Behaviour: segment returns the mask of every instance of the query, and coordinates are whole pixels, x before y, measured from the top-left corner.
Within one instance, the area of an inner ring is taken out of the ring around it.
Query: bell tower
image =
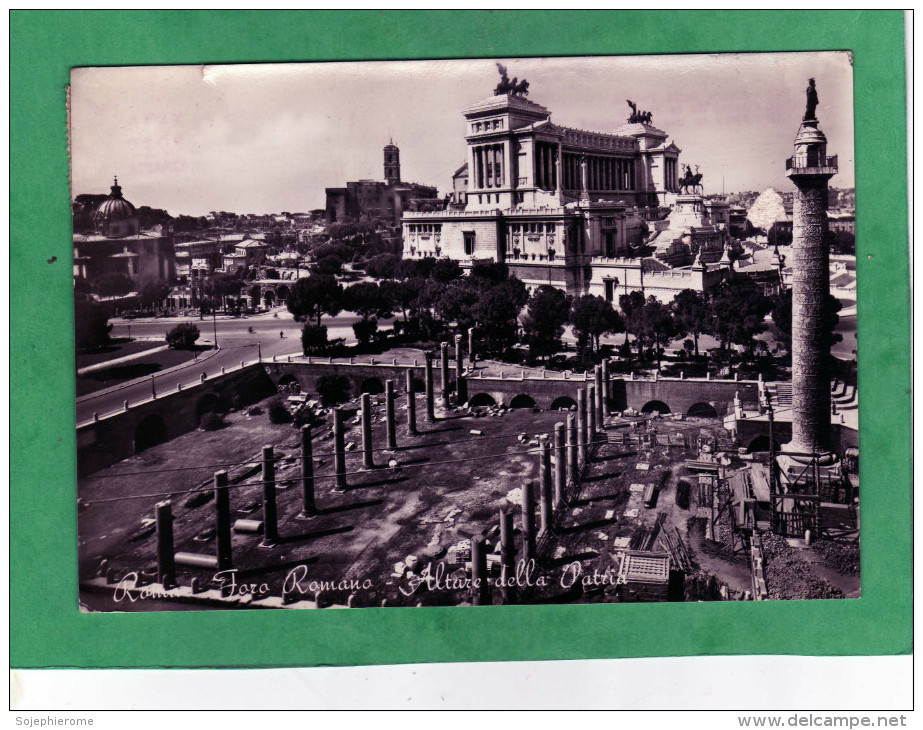
[[[400,151],[398,147],[394,145],[392,140],[383,149],[383,160],[384,178],[388,185],[395,185],[401,183],[400,162]]]

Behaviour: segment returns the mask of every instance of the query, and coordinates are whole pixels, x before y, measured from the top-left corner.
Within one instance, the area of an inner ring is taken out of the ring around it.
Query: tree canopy
[[[386,318],[391,316],[393,312],[393,303],[387,298],[379,285],[375,282],[360,282],[346,288],[343,293],[342,306],[347,310],[357,313],[365,320],[379,317]]]
[[[692,335],[695,355],[699,357],[699,335],[708,333],[711,322],[711,316],[707,295],[688,288],[677,293],[670,307],[675,317],[678,331],[676,336],[680,337],[686,334]]]
[[[415,309],[415,305],[418,297],[419,286],[411,281],[395,280],[386,279],[379,284],[382,295],[391,305],[393,311],[400,311],[403,316],[404,321],[408,322],[408,314]]]
[[[437,259],[432,266],[430,274],[431,278],[437,281],[446,283],[461,278],[462,274],[461,268],[458,262],[452,259]]]
[[[513,276],[505,281],[491,286],[479,288],[476,300],[470,310],[474,322],[477,326],[488,351],[498,352],[515,343],[518,329],[518,317],[528,298],[527,290],[522,282]]]
[[[311,323],[307,323],[302,327],[301,338],[303,353],[307,356],[323,350],[328,344],[328,340],[327,327],[323,325],[315,325]]]
[[[664,347],[681,333],[668,306],[653,296],[649,296],[642,307],[633,309],[630,319],[641,344],[653,348],[655,357],[659,368]]]
[[[320,326],[322,315],[336,316],[343,309],[343,289],[334,276],[313,274],[307,277],[298,279],[292,287],[286,301],[287,308],[294,316],[297,321],[302,321],[307,317],[312,317],[316,320],[316,324]]]
[[[180,323],[169,330],[166,334],[166,339],[168,346],[172,349],[192,349],[201,334],[198,328],[195,324],[189,323]]]
[[[718,339],[723,350],[731,344],[745,346],[749,352],[753,349],[755,338],[766,330],[765,316],[772,310],[772,301],[762,293],[759,287],[752,279],[742,277],[721,283],[712,293],[710,298],[711,320],[710,333]]]
[[[319,259],[311,266],[311,270],[317,274],[326,275],[335,275],[342,272],[344,261],[339,256],[333,255],[328,255]]]
[[[170,289],[169,285],[165,282],[161,280],[151,280],[142,287],[139,293],[139,299],[143,306],[150,307],[154,307],[161,303],[169,295]]]
[[[390,279],[394,277],[398,261],[398,257],[393,254],[387,253],[383,253],[374,256],[365,263],[365,270],[368,275],[376,278],[385,279]]]
[[[548,285],[540,285],[533,293],[528,302],[527,312],[522,319],[522,325],[531,354],[536,357],[548,357],[560,348],[564,327],[569,318],[570,301],[566,294],[558,288]]]
[[[108,307],[83,296],[77,296],[75,300],[75,347],[80,350],[94,349],[102,346],[109,342],[109,334],[112,327],[108,322],[109,312]]]
[[[134,290],[134,285],[131,279],[125,273],[111,272],[100,275],[97,281],[97,291],[101,297],[123,296]]]
[[[603,298],[598,296],[588,294],[574,299],[571,306],[569,318],[578,339],[578,349],[585,349],[589,344],[595,356],[599,354],[601,336],[608,333],[615,333],[624,331],[625,323],[609,302]]]

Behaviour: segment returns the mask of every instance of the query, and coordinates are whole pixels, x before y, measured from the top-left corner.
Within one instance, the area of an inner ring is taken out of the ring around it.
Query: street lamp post
[[[218,349],[217,331],[216,320],[216,312],[213,306],[213,323],[214,345],[214,349]]]

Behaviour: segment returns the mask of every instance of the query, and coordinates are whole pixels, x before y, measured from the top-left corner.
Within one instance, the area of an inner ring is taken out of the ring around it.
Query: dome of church
[[[104,235],[111,237],[130,235],[138,232],[138,222],[137,213],[134,206],[122,196],[122,190],[115,177],[110,194],[98,207],[94,216],[94,221],[99,232]]]

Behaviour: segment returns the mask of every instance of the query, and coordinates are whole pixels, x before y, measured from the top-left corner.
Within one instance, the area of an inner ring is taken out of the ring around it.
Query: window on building
[[[607,302],[614,302],[615,287],[616,283],[613,279],[606,279],[604,283],[605,285],[605,298]]]
[[[464,245],[464,249],[465,255],[470,256],[474,255],[475,243],[475,232],[463,232]]]

